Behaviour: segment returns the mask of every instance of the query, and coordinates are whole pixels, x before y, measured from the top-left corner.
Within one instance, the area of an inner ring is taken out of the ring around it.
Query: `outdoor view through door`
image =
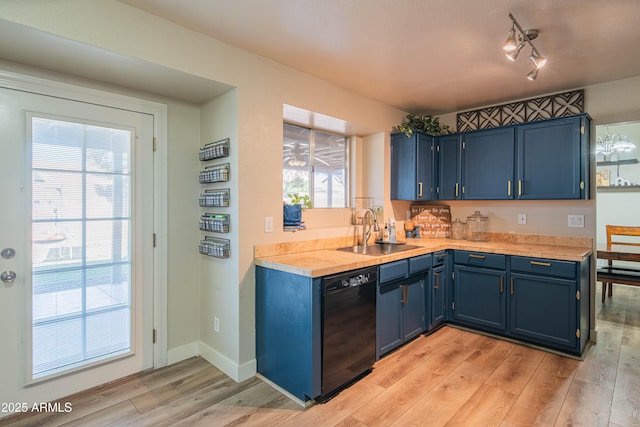
[[[78,122],[63,121],[53,116],[31,116],[32,242],[32,380],[116,356],[131,352],[131,162],[131,148],[134,135],[132,129],[116,129]]]

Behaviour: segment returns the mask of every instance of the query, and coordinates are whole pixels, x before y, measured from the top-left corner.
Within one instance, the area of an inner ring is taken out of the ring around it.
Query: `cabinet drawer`
[[[501,254],[484,253],[480,252],[461,251],[457,250],[454,255],[454,262],[457,264],[462,264],[485,267],[486,268],[505,269],[506,263],[506,256]]]
[[[382,283],[397,279],[405,278],[408,277],[408,260],[404,259],[406,260],[402,260],[381,265],[380,268],[379,278],[379,282]]]
[[[576,278],[576,262],[546,259],[515,256],[511,256],[511,271],[515,271],[552,276],[574,279]]]
[[[424,255],[418,256],[409,259],[409,275],[411,275],[424,271],[428,270],[431,266],[432,260],[431,254]]]
[[[440,251],[433,253],[433,259],[432,263],[433,267],[437,267],[438,266],[443,265],[446,259],[446,251]]]

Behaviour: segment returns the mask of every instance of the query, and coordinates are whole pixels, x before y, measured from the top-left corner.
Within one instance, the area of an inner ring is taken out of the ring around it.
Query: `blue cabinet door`
[[[446,278],[447,278],[445,265],[441,265],[437,267],[434,267],[431,279],[430,289],[428,293],[430,295],[429,302],[430,313],[429,314],[429,323],[427,329],[431,330],[443,324],[445,320],[445,305],[446,283]]]
[[[437,195],[439,200],[456,200],[461,198],[461,135],[444,135],[437,137],[438,157],[438,172]]]
[[[517,188],[517,199],[578,199],[588,197],[588,183],[586,178],[588,171],[588,135],[589,121],[586,115],[577,116],[520,125],[517,131]]]
[[[506,333],[506,311],[505,284],[506,274],[504,270],[497,270],[459,265],[454,265],[454,298],[453,317],[455,322],[494,332]]]
[[[404,297],[402,305],[403,341],[406,342],[415,337],[424,331],[425,319],[425,297],[424,280],[425,274],[417,276],[411,276],[404,284]]]
[[[510,315],[509,333],[513,337],[555,348],[574,352],[578,351],[579,338],[576,333],[578,320],[577,309],[579,302],[577,298],[577,282],[572,280],[518,273],[511,273],[509,305]]]
[[[463,180],[464,184],[462,197],[466,199],[479,200],[489,200],[512,199],[513,195],[515,140],[513,127],[504,127],[463,134],[463,163],[464,167]]]
[[[433,200],[435,191],[434,183],[435,175],[435,160],[434,137],[420,132],[415,132],[410,138],[401,133],[391,135],[391,184],[390,195],[392,200]]]
[[[376,304],[376,357],[378,360],[381,356],[399,346],[403,343],[402,314],[402,308],[401,303],[402,295],[401,282],[398,281],[378,286],[378,292]]]

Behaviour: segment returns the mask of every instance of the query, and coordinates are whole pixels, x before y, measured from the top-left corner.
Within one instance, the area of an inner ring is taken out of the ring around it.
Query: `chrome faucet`
[[[380,230],[377,220],[377,217],[374,210],[370,208],[367,208],[364,214],[363,219],[363,246],[366,248],[369,239],[371,234],[371,225],[367,219],[368,216],[371,216],[373,219],[374,231],[379,232]]]

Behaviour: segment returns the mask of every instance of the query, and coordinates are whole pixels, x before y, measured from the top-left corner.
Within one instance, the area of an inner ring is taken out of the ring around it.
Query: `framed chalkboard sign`
[[[411,205],[410,210],[411,219],[415,227],[420,228],[420,237],[443,238],[451,237],[451,213],[450,206],[444,205]]]

